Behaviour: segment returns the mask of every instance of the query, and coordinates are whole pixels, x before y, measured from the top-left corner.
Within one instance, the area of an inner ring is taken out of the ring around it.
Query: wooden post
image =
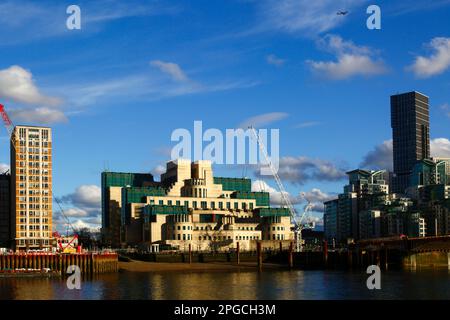
[[[189,244],[189,264],[193,263],[192,262],[192,247],[190,242]]]
[[[293,269],[293,242],[290,242],[289,246],[288,261],[289,268]]]
[[[448,254],[448,268],[450,271],[450,251]]]
[[[352,269],[353,265],[353,252],[350,248],[348,251],[347,264],[350,269]]]
[[[240,246],[238,241],[237,243],[236,252],[237,258],[236,256],[237,261],[237,265],[241,264],[240,263]]]
[[[381,250],[377,250],[376,261],[377,266],[380,266],[381,264]]]
[[[328,244],[327,240],[324,240],[323,243],[323,257],[325,269],[327,267],[328,263]]]
[[[281,254],[282,252],[282,241],[280,241],[279,244],[279,250]]]
[[[384,249],[385,255],[385,270],[388,270],[388,249],[386,248]]]
[[[261,271],[262,269],[262,248],[261,243],[259,240],[257,243],[257,258],[258,270]]]

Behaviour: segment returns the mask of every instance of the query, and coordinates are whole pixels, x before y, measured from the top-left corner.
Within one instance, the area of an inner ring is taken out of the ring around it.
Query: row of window
[[[51,199],[47,197],[28,197],[28,201],[32,203],[34,202],[36,203],[40,203],[42,199],[43,204],[44,203],[50,203]],[[23,202],[27,201],[27,197],[19,197],[19,202]]]
[[[41,221],[40,218],[30,218],[29,221],[30,224],[40,224]],[[25,218],[20,218],[20,223],[26,223],[27,221],[27,219]],[[42,223],[47,224],[48,222],[48,218],[43,218],[42,221]]]
[[[182,226],[182,230],[193,230],[193,227],[191,226]],[[181,230],[181,226],[177,226],[177,230]],[[175,230],[175,226],[173,226],[173,230]]]
[[[33,231],[39,231],[40,229],[40,225],[29,225],[28,228],[28,230]],[[20,230],[23,231],[27,230],[27,226],[25,225],[20,225]],[[43,225],[42,228],[42,230],[48,231],[49,229],[48,225]]]
[[[25,167],[27,164],[29,168],[40,168],[42,164],[42,168],[50,168],[50,166],[48,162],[28,162],[28,163],[24,161],[17,161],[16,165],[18,168]]]
[[[48,237],[50,236],[49,232],[28,232],[28,234],[27,236],[27,232],[20,232],[19,235],[19,237]]]
[[[182,235],[182,239],[181,239],[181,235],[179,234],[178,233],[177,238],[174,234],[173,236],[173,240],[177,240],[175,239],[180,240],[192,240],[192,238],[190,234],[184,234]]]
[[[38,196],[42,195],[45,196],[49,196],[49,190],[29,190],[28,194],[32,196],[33,195]],[[26,194],[26,190],[24,189],[19,189],[19,195],[21,196],[25,196]]]
[[[39,204],[29,204],[28,209],[35,210],[40,210],[41,208],[41,206]],[[27,209],[27,208],[26,204],[22,203],[20,203],[19,206],[20,209]],[[47,210],[51,207],[47,204],[43,204],[42,207],[43,210]],[[46,214],[45,211],[44,213]]]
[[[216,203],[215,201],[211,201],[208,207],[208,202],[206,201],[201,201],[200,203],[200,207],[198,206],[198,202],[196,201],[192,201],[192,206],[195,210],[200,208],[206,210],[206,209],[210,209],[215,210],[215,209],[224,210],[224,202],[218,202],[216,207]],[[243,210],[248,210],[246,209],[253,210],[254,208],[253,203],[249,203],[247,208],[247,203],[243,202],[242,201],[241,206],[239,206],[239,202],[233,202],[233,209],[236,210],[242,209]],[[171,206],[175,204],[177,206],[181,206],[181,201],[177,200],[175,203],[171,200],[167,200],[167,203],[163,200],[159,200],[158,204],[163,205],[168,204],[166,205]],[[230,202],[226,202],[225,205],[228,210],[232,209],[232,203]],[[183,205],[187,207],[189,207],[189,201],[184,201]],[[154,204],[154,200],[151,200],[150,204]]]
[[[42,213],[42,216],[48,216],[48,213],[46,212],[34,211],[28,211],[28,213],[27,215],[27,211],[19,211],[19,215],[20,217],[24,217],[28,215],[29,217],[40,217]]]
[[[28,172],[28,174],[33,175],[47,175],[49,174],[49,170],[45,169],[44,170],[34,169],[29,169]],[[18,172],[20,174],[27,174],[27,170],[25,169],[19,169]]]
[[[31,239],[33,240],[28,240],[28,244],[31,245],[40,245],[41,243],[46,246],[49,245],[49,240],[45,240],[39,241],[41,240]],[[18,242],[20,246],[24,246],[26,245],[26,241],[22,239],[18,241]],[[24,235],[23,237],[25,237]]]
[[[28,176],[28,181],[33,182],[40,182],[41,180],[40,178],[41,176]],[[50,180],[48,176],[42,176],[42,183],[43,182],[49,182]],[[27,181],[26,176],[20,175],[18,179],[20,181]]]
[[[231,240],[231,236],[200,236],[199,235],[198,240],[203,241],[201,240],[220,241]],[[189,234],[176,234],[178,235],[173,235],[172,239],[175,240],[192,240],[192,236]],[[236,235],[235,240],[259,240],[259,236],[237,236]]]
[[[47,189],[49,188],[49,184],[47,183],[42,183],[42,185],[38,183],[30,183],[32,182],[28,183],[28,187],[31,189],[35,189],[34,188],[38,189],[40,188]],[[27,183],[20,182],[22,183],[18,183],[18,187],[21,188],[26,188]],[[42,192],[50,192],[45,190]]]
[[[50,143],[46,141],[40,143],[39,141],[29,141],[28,146],[31,147],[41,147],[48,148],[50,145]],[[20,146],[22,147],[26,145],[26,142],[24,140],[20,140],[19,143]]]

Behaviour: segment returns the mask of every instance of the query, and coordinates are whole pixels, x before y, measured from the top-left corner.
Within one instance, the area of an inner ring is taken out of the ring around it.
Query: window
[[[223,202],[219,202],[219,209],[222,210],[223,208]]]
[[[172,200],[168,200],[168,202],[167,202],[169,206],[172,206]]]

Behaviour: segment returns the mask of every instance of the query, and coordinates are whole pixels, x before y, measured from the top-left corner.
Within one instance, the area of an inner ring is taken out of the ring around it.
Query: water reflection
[[[0,278],[0,299],[75,299],[230,299],[278,299],[283,300],[302,299],[450,299],[450,270],[415,270],[414,272],[402,271],[391,271],[382,273],[382,290],[368,290],[366,286],[367,275],[362,271],[347,272],[333,271],[279,271],[247,272],[171,273],[144,273],[122,272],[115,274],[103,275],[88,279],[83,279],[81,290],[68,290],[65,279],[27,278]]]

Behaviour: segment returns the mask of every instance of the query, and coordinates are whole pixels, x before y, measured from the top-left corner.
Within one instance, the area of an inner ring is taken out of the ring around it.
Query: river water
[[[261,273],[255,272],[214,272],[192,273],[181,272],[153,273],[123,272],[115,274],[101,275],[93,279],[82,281],[80,290],[68,290],[65,280],[59,279],[31,278],[0,278],[0,299],[156,299],[280,299],[284,300],[297,299],[450,299],[450,270],[421,270],[419,271],[384,271],[381,276],[381,290],[368,290],[366,285],[367,275],[362,271],[355,272],[333,271],[265,271]]]

